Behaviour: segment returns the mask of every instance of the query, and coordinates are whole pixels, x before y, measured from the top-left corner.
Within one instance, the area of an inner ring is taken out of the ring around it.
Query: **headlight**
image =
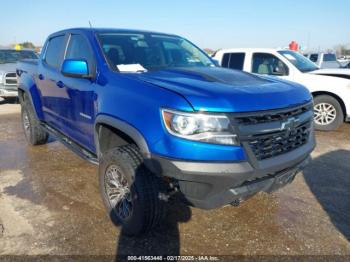
[[[237,135],[232,133],[230,126],[230,122],[228,118],[224,115],[216,115],[200,113],[190,113],[171,110],[166,109],[162,109],[162,115],[164,123],[168,132],[173,135],[179,137],[191,140],[210,143],[232,145],[238,145]]]

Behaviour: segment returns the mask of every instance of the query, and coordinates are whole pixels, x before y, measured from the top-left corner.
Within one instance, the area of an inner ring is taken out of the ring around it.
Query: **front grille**
[[[6,73],[5,76],[4,80],[5,85],[12,86],[16,86],[17,84],[17,78],[16,73]]]
[[[263,112],[252,115],[248,114],[247,116],[238,117],[234,118],[236,119],[236,123],[245,125],[249,125],[265,123],[275,121],[280,121],[287,120],[288,118],[303,114],[304,113],[308,111],[312,110],[312,104],[308,104],[289,110],[274,111],[267,113]]]
[[[291,151],[300,147],[308,142],[309,134],[310,136],[311,122],[309,121],[291,130],[287,130],[269,134],[255,136],[247,141],[257,160],[262,160],[277,156]]]
[[[7,72],[6,77],[12,78],[16,78],[16,73],[8,73]]]
[[[275,110],[250,113],[245,113],[233,116],[234,122],[238,127],[240,139],[242,143],[248,146],[247,150],[251,150],[255,157],[258,161],[263,160],[287,153],[304,145],[308,142],[310,135],[313,120],[312,103],[310,103],[290,109]]]

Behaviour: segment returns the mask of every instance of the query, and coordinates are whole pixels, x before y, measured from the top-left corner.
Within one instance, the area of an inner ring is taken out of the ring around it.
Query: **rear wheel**
[[[21,109],[21,113],[22,125],[25,135],[27,142],[31,144],[32,145],[39,145],[44,144],[47,142],[49,134],[40,126],[40,122],[39,121],[36,117],[34,110],[31,104],[27,95],[24,95],[24,99],[22,103]]]
[[[127,235],[140,235],[152,230],[161,220],[165,212],[164,203],[159,198],[159,194],[162,190],[162,184],[160,179],[154,175],[143,165],[142,158],[137,147],[130,145],[125,145],[110,150],[103,154],[100,160],[99,171],[100,190],[102,195],[103,201],[113,222],[122,226],[123,233]]]
[[[340,103],[333,97],[326,95],[321,95],[314,98],[314,118],[315,128],[318,130],[327,131],[331,131],[336,129],[343,123],[344,119],[344,115]]]

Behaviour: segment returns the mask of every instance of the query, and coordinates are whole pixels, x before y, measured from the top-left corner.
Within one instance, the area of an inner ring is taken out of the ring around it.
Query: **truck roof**
[[[49,36],[51,36],[62,33],[66,33],[72,31],[90,32],[97,33],[122,33],[141,34],[160,34],[170,36],[178,36],[174,34],[163,33],[154,31],[141,30],[133,29],[128,29],[108,28],[87,28],[81,27],[79,28],[71,28],[62,30],[54,33]]]
[[[231,48],[227,49],[221,49],[216,52],[244,52],[248,51],[255,52],[272,52],[283,50],[285,49],[277,48]]]

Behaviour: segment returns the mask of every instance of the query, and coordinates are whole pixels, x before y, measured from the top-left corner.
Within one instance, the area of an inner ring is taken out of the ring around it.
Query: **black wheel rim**
[[[128,220],[132,216],[133,208],[132,196],[129,183],[128,182],[125,175],[119,167],[115,165],[111,165],[106,169],[105,176],[105,188],[107,197],[110,205],[117,216],[123,221]]]

